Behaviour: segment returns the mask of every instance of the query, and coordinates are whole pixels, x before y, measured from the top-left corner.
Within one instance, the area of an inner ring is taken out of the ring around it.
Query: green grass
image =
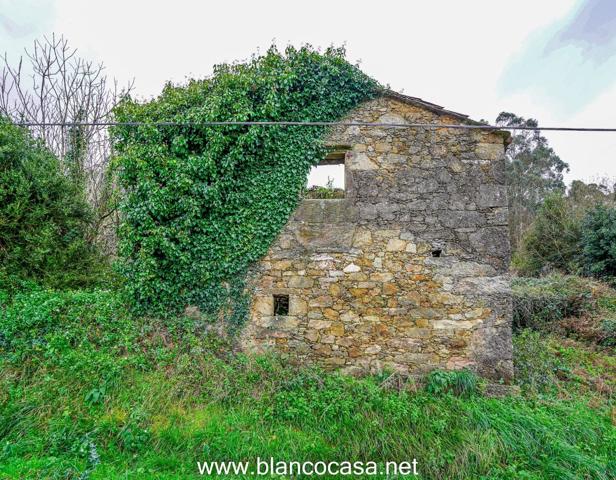
[[[381,376],[356,379],[307,367],[299,368],[273,357],[251,357],[229,353],[228,345],[208,332],[208,326],[183,317],[172,325],[154,319],[130,318],[115,293],[102,291],[55,292],[34,290],[6,299],[0,314],[0,478],[57,479],[165,479],[198,478],[196,461],[255,461],[256,457],[306,461],[406,461],[417,458],[422,479],[616,479],[616,464],[609,455],[616,450],[616,431],[612,420],[613,398],[609,392],[595,388],[594,378],[613,379],[614,356],[556,336],[521,334],[516,339],[517,367],[523,395],[498,399],[482,397],[473,375],[434,372],[423,389],[408,383],[394,390]],[[544,373],[548,381],[535,380]],[[548,352],[541,358],[536,358],[539,351]]]
[[[268,397],[255,398],[256,385],[238,371],[233,372],[245,397],[218,398],[222,392],[215,385],[200,393],[177,383],[178,375],[163,376],[158,373],[143,373],[124,378],[121,391],[108,397],[104,404],[95,407],[84,405],[83,398],[57,397],[56,405],[31,400],[27,392],[13,400],[27,415],[15,420],[5,438],[1,473],[18,478],[65,478],[67,472],[85,471],[90,450],[89,437],[94,444],[101,461],[90,478],[147,478],[148,473],[163,478],[175,478],[179,475],[196,475],[196,460],[251,460],[257,457],[266,458],[313,460],[419,460],[423,478],[516,478],[526,472],[528,478],[609,478],[607,462],[616,438],[606,410],[589,408],[584,402],[528,401],[520,398],[492,399],[477,397],[462,399],[450,395],[436,396],[425,393],[384,392],[370,379],[359,381],[326,375],[324,388],[305,390],[294,385],[275,388]],[[294,379],[306,387],[305,373],[297,373]],[[260,371],[260,367],[250,365],[250,372]]]

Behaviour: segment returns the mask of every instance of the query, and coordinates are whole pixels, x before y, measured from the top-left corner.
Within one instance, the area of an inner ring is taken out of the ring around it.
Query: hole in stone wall
[[[433,257],[440,257],[442,252],[442,249],[435,249],[431,251]]]
[[[273,295],[274,305],[274,315],[285,316],[289,314],[289,295]]]
[[[345,176],[345,151],[332,151],[320,163],[312,168],[308,176],[305,194],[306,198],[325,199],[337,199],[345,197],[345,189],[346,185]]]

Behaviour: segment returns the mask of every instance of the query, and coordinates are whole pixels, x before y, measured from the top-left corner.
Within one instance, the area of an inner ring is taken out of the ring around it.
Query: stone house
[[[512,378],[511,305],[507,273],[510,255],[504,153],[509,134],[487,130],[360,127],[335,127],[327,140],[332,152],[323,160],[324,164],[344,163],[345,179],[344,199],[304,199],[252,276],[254,292],[250,318],[240,338],[243,349],[254,352],[274,350],[297,362],[312,361],[354,373],[379,371],[387,367],[407,374],[421,374],[436,368],[453,369],[467,367],[488,378],[507,381]],[[413,97],[390,92],[361,105],[342,120],[349,122],[461,124],[472,122],[465,116]]]

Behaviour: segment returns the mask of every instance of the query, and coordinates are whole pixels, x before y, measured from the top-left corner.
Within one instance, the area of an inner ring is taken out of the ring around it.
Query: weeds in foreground
[[[155,319],[130,318],[113,292],[59,292],[31,291],[6,300],[0,312],[0,478],[197,478],[196,461],[249,460],[272,457],[283,460],[371,460],[379,462],[418,459],[421,478],[473,478],[500,479],[521,478],[608,479],[616,476],[616,466],[610,456],[616,447],[616,434],[610,417],[611,397],[596,390],[577,388],[573,375],[582,376],[572,364],[581,363],[589,375],[604,376],[609,366],[568,344],[547,343],[547,336],[518,337],[516,352],[526,352],[517,366],[526,396],[495,399],[478,395],[476,378],[468,372],[432,372],[422,390],[389,388],[381,377],[356,379],[311,368],[296,368],[277,358],[234,355],[198,321],[180,318],[173,326]],[[536,355],[545,349],[559,359],[555,364]],[[548,380],[535,379],[547,364]],[[558,370],[570,370],[562,380]],[[559,381],[557,389],[543,388]]]

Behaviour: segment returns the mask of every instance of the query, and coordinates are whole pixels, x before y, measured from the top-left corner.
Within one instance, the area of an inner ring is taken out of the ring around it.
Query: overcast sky
[[[167,79],[178,83],[189,77],[201,77],[211,74],[213,64],[243,59],[275,42],[279,45],[308,43],[322,47],[346,43],[349,60],[360,61],[363,71],[393,88],[476,118],[493,121],[501,110],[539,119],[540,125],[616,127],[616,0],[520,0],[509,2],[490,0],[412,1],[314,0],[299,2],[276,0],[228,0],[221,2],[178,0],[171,1],[105,0],[0,0],[0,49],[15,59],[35,38],[54,32],[64,34],[81,55],[104,62],[109,74],[123,81],[134,77],[137,94],[145,99],[158,94]],[[567,179],[581,178],[586,180],[606,175],[616,178],[616,133],[548,133],[547,137],[559,155],[572,167]]]

